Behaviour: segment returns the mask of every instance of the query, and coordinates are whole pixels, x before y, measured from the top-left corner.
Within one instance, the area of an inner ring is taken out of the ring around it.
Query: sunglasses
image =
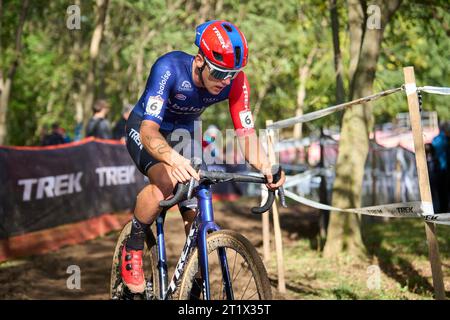
[[[205,57],[204,58],[210,71],[210,75],[214,78],[220,80],[225,80],[229,78],[229,79],[233,80],[238,74],[242,69],[232,70],[226,69],[222,69],[214,65]]]

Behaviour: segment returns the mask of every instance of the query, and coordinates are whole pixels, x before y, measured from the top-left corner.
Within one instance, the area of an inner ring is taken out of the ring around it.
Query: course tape
[[[308,113],[300,116],[287,119],[275,122],[267,127],[267,129],[279,129],[291,126],[300,123],[308,122],[317,119],[321,118],[341,110],[347,107],[360,104],[378,99],[378,98],[392,94],[404,89],[407,95],[420,91],[433,94],[446,95],[450,95],[450,87],[442,87],[428,86],[418,87],[414,84],[407,84],[400,87],[383,91],[369,96],[364,97],[348,102],[340,104],[323,109]]]
[[[405,84],[405,92],[408,97],[411,94],[415,94],[417,92],[417,88],[415,83],[411,83],[409,84]]]
[[[316,168],[314,169],[305,171],[305,172],[300,173],[293,176],[286,176],[286,181],[283,185],[284,188],[288,188],[292,186],[298,185],[302,180],[305,180],[321,173],[322,170],[320,168]],[[284,166],[283,164],[283,168],[285,168]]]
[[[434,94],[445,95],[450,95],[450,88],[448,87],[442,87],[428,86],[424,86],[422,87],[418,87],[417,90],[423,92]]]
[[[300,123],[308,122],[313,120],[318,119],[343,109],[350,106],[356,105],[375,100],[381,97],[389,95],[395,93],[404,89],[403,85],[402,87],[387,90],[368,96],[364,97],[344,103],[333,106],[323,109],[319,110],[296,117],[283,120],[275,122],[267,127],[267,129],[279,129],[291,126],[295,124]]]
[[[439,224],[450,225],[450,213],[438,214],[434,214],[430,213],[431,203],[418,201],[403,203],[399,203],[374,206],[359,208],[343,209],[323,204],[300,196],[288,190],[284,190],[286,196],[298,202],[317,209],[342,212],[363,214],[366,215],[382,217],[411,218],[421,218],[426,221]]]

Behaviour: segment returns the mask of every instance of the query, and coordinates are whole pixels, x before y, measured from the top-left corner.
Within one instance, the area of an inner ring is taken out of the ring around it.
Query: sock
[[[143,250],[144,248],[144,243],[146,235],[146,234],[149,230],[151,224],[145,224],[141,222],[135,217],[133,217],[132,221],[132,225],[130,235],[126,243],[126,249],[129,250]]]

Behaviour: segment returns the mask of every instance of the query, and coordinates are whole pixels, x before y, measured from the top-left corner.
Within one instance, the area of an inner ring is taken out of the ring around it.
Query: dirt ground
[[[65,247],[55,252],[5,262],[0,265],[0,299],[109,299],[109,286],[112,256],[118,232],[113,232],[103,237],[78,245]],[[262,240],[261,217],[251,214],[249,208],[257,203],[242,199],[237,202],[215,202],[215,214],[216,222],[224,229],[231,229],[239,232],[249,239],[257,248],[262,256]],[[317,232],[317,213],[306,207],[297,206],[286,209],[282,208],[280,221],[283,232],[283,240],[286,245],[299,237],[313,237]],[[169,213],[166,220],[165,229],[170,277],[181,252],[185,239],[181,217],[175,213]],[[67,281],[71,274],[67,274],[67,268],[72,265],[79,266],[81,271],[81,289],[67,289]],[[288,292],[283,295],[277,294],[277,274],[269,273],[273,288],[274,299],[292,299],[295,297]]]

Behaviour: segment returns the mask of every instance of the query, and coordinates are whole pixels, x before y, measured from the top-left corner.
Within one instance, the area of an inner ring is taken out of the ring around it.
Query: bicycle
[[[272,298],[271,288],[267,272],[261,259],[253,245],[243,236],[235,231],[227,230],[221,230],[214,220],[211,185],[229,181],[256,183],[268,183],[265,177],[252,174],[239,174],[216,171],[207,171],[199,170],[200,180],[196,185],[193,177],[188,184],[178,184],[174,195],[170,200],[161,201],[160,205],[163,209],[156,220],[156,240],[151,229],[146,238],[143,258],[146,277],[146,288],[143,294],[132,294],[122,282],[120,274],[120,257],[124,243],[128,237],[131,229],[131,222],[126,225],[121,232],[117,242],[113,259],[110,293],[112,299],[127,299],[164,300],[168,299],[195,300],[225,299],[229,300],[240,299],[255,299],[268,300]],[[194,196],[198,198],[198,207],[196,217],[191,227],[170,283],[168,283],[168,273],[164,235],[164,223],[167,210],[182,200]],[[251,208],[252,213],[261,214],[270,208],[275,198],[275,191],[269,190],[266,203],[260,207]],[[278,191],[282,205],[286,206],[282,186]],[[278,181],[281,175],[281,166],[274,176],[274,182]],[[248,275],[249,279],[237,277]]]

